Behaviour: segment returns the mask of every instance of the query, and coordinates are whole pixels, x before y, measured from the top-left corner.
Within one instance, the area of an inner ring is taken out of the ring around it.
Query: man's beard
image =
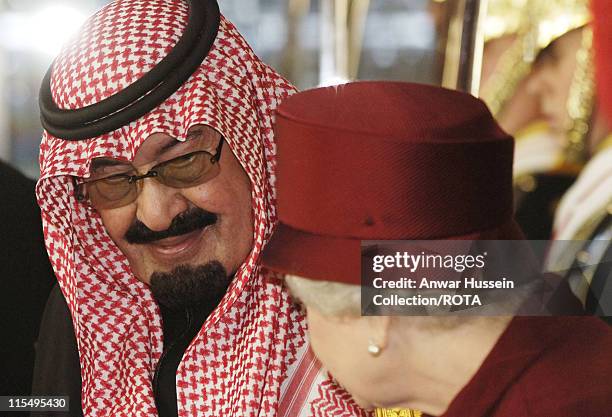
[[[181,265],[168,272],[154,272],[151,276],[150,287],[157,302],[171,310],[175,311],[187,308],[196,307],[203,308],[208,311],[214,310],[219,304],[232,280],[221,263],[217,261],[212,261],[199,266]]]

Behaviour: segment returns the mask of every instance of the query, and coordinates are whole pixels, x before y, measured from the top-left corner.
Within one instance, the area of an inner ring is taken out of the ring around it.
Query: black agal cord
[[[51,76],[53,65],[48,70],[42,82],[39,99],[42,125],[51,135],[65,140],[76,141],[95,137],[115,130],[141,117],[155,108],[180,88],[196,70],[208,54],[218,33],[220,21],[220,12],[216,0],[187,0],[189,5],[189,16],[187,26],[181,38],[168,55],[146,74],[123,90],[99,102],[79,109],[69,110],[59,108],[53,100],[51,90]]]

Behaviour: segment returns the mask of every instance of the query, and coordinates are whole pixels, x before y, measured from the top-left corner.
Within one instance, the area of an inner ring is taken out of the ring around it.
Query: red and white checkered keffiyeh
[[[217,309],[210,316],[185,353],[176,375],[179,416],[260,416],[320,414],[319,410],[347,416],[360,413],[327,378],[311,379],[310,387],[297,382],[313,364],[306,361],[305,320],[293,306],[282,287],[261,272],[258,261],[261,248],[268,241],[276,218],[274,200],[274,151],[272,115],[280,101],[296,89],[257,58],[233,25],[222,17],[218,36],[207,58],[191,78],[173,95],[149,114],[114,132],[85,141],[71,142],[60,140],[44,132],[41,148],[41,177],[36,190],[41,207],[47,248],[62,290],[67,299],[74,323],[81,363],[83,408],[86,416],[156,416],[152,386],[153,374],[163,348],[160,313],[148,287],[134,277],[127,261],[106,232],[96,211],[79,203],[73,195],[72,176],[87,177],[92,158],[107,157],[132,160],[141,143],[152,134],[163,132],[183,141],[190,126],[206,123],[222,134],[251,180],[254,221],[254,246]],[[180,38],[188,17],[188,4],[179,0],[116,0],[96,13],[85,24],[78,36],[66,45],[55,63],[51,85],[54,100],[60,108],[73,109],[95,103],[125,88],[160,61]],[[291,411],[282,410],[282,404],[291,404]]]

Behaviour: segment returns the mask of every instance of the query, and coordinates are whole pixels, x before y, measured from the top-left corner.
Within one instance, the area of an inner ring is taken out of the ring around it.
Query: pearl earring
[[[379,345],[375,344],[372,340],[369,341],[368,350],[369,354],[375,357],[379,356],[382,350],[382,349]]]

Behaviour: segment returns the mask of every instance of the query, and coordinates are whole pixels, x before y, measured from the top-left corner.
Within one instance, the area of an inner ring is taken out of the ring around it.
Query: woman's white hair
[[[292,275],[286,275],[285,279],[288,287],[293,297],[302,302],[308,307],[312,307],[324,315],[329,316],[361,316],[361,290],[359,286],[326,281],[313,280]]]
[[[360,286],[327,281],[315,280],[293,275],[286,275],[285,279],[290,292],[294,298],[308,307],[314,308],[325,316],[362,316],[362,295]],[[482,306],[463,311],[450,310],[446,307],[432,307],[424,308],[422,313],[411,317],[422,316],[431,316],[440,318],[447,326],[451,323],[453,328],[457,323],[466,321],[469,317],[486,317],[511,315],[520,309],[521,305],[541,286],[541,282],[533,282],[518,289],[509,295],[504,290],[491,290],[481,293],[486,302]],[[380,307],[370,311],[376,315],[406,315],[401,307]],[[415,295],[414,290],[395,290],[395,294]],[[384,294],[390,290],[383,290],[378,292]],[[458,320],[450,320],[453,316]]]

